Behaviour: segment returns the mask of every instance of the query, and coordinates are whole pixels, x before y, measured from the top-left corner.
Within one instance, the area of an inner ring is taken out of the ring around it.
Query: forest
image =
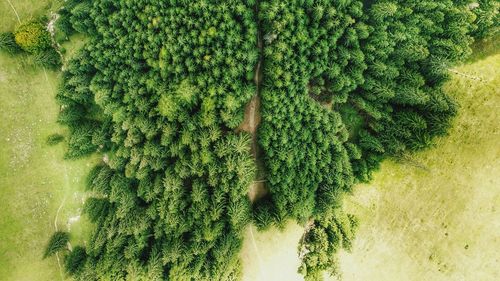
[[[62,65],[62,77],[56,97],[61,109],[57,121],[70,129],[66,159],[75,159],[98,153],[102,159],[85,179],[88,194],[82,213],[94,224],[87,244],[68,247],[70,233],[57,231],[48,242],[44,257],[62,253],[66,272],[78,280],[238,280],[241,276],[240,252],[245,228],[252,224],[263,230],[272,227],[283,228],[288,220],[295,220],[306,228],[296,253],[302,262],[298,270],[306,280],[321,280],[324,273],[337,274],[337,251],[351,247],[359,221],[342,209],[342,198],[358,183],[369,182],[382,161],[432,146],[436,137],[445,136],[458,109],[455,101],[443,91],[443,84],[451,77],[450,69],[470,56],[472,42],[487,39],[499,32],[498,2],[494,0],[367,0],[214,0],[170,1],[120,0],[67,0],[59,11],[55,27],[56,38],[42,27],[49,19],[30,20],[12,31],[0,34],[0,48],[14,55],[23,52],[33,55],[42,67],[57,69]],[[253,97],[259,98],[261,121],[254,140],[250,133],[238,129],[245,117],[245,107]],[[84,34],[85,46],[67,61],[62,61],[60,44],[74,34]],[[265,194],[254,202],[248,198],[249,187],[256,181],[264,181]],[[57,143],[63,139],[55,134],[47,141]]]

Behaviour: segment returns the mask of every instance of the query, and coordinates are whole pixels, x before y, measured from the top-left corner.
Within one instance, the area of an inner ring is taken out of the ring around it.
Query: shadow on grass
[[[473,63],[486,58],[493,55],[500,53],[500,34],[486,40],[482,40],[474,42],[471,47],[473,50],[473,52],[469,58],[464,62],[467,64]]]

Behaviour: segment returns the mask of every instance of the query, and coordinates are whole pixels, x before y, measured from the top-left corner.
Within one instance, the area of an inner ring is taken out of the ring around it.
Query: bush
[[[4,33],[0,33],[0,50],[4,51],[11,54],[19,53],[19,52],[23,50],[16,43],[14,34],[10,32],[2,32]]]
[[[46,143],[51,146],[55,145],[63,141],[64,140],[64,136],[60,134],[56,133],[55,134],[49,135],[47,138]]]
[[[52,256],[58,252],[65,249],[69,240],[69,233],[61,231],[58,231],[53,234],[48,243],[45,249],[44,256],[42,257],[46,258]]]
[[[53,48],[50,48],[45,50],[39,51],[34,54],[34,60],[36,65],[50,69],[56,69],[60,67],[61,65],[61,57],[57,51]]]
[[[15,38],[15,42],[24,50],[30,53],[36,53],[51,48],[51,43],[50,34],[42,23],[38,21],[31,21],[20,25],[16,30],[14,34]]]

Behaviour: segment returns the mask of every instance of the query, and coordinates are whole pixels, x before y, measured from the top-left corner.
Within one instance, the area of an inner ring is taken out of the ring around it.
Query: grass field
[[[34,67],[29,57],[25,55],[10,56],[0,52],[0,129],[0,281],[29,281],[62,280],[56,258],[42,260],[43,249],[48,239],[55,229],[55,224],[60,229],[67,230],[69,221],[72,229],[81,228],[82,222],[77,220],[83,196],[82,182],[94,159],[89,159],[78,161],[63,161],[64,143],[50,148],[46,143],[47,136],[53,133],[65,133],[64,128],[56,124],[56,120],[59,109],[54,98],[58,80],[57,73]],[[55,1],[24,1],[11,1],[20,15],[21,20],[41,15],[51,7]],[[0,1],[0,31],[12,30],[18,20],[7,1]],[[81,240],[80,235],[74,235],[73,240]]]
[[[414,155],[410,161],[396,163],[389,161],[385,162],[370,184],[357,186],[353,195],[345,198],[347,211],[357,215],[361,224],[351,253],[341,252],[340,265],[344,281],[466,281],[470,280],[491,281],[500,280],[500,181],[500,110],[500,54],[498,47],[494,53],[490,48],[481,49],[489,52],[490,56],[476,54],[472,63],[456,68],[458,73],[445,89],[457,99],[461,108],[448,137],[439,139],[435,148]],[[244,279],[248,281],[263,280],[287,281],[304,280],[295,272],[299,263],[296,253],[297,244],[303,230],[298,225],[291,224],[283,234],[274,230],[263,233],[248,230],[242,255],[244,263]],[[465,76],[478,78],[482,80],[470,79]]]

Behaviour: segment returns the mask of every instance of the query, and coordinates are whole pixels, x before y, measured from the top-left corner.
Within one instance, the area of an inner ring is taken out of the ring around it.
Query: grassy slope
[[[448,137],[438,140],[436,147],[414,156],[412,162],[401,163],[385,162],[371,184],[356,187],[353,196],[346,199],[346,208],[360,218],[361,225],[351,253],[342,253],[340,258],[344,281],[372,281],[471,280],[493,281],[500,280],[500,240],[497,235],[500,231],[499,209],[500,203],[500,140],[498,107],[500,103],[500,55],[497,48],[496,55],[486,57],[475,55],[473,63],[456,68],[462,73],[483,78],[483,83],[457,75],[446,87],[447,91],[458,99],[461,108]],[[243,253],[244,274],[245,280],[271,280],[282,281],[303,280],[295,273],[298,263],[295,249],[302,231],[300,227],[294,225],[287,228],[285,234],[274,231],[259,233],[253,232],[255,240],[247,233]],[[415,166],[423,165],[429,171]]]
[[[58,227],[63,230],[67,229],[68,218],[79,214],[78,209],[81,205],[83,187],[81,183],[93,160],[63,161],[64,145],[60,144],[55,147],[50,147],[45,144],[46,137],[55,132],[63,133],[65,129],[55,123],[58,110],[54,97],[58,78],[56,73],[44,70],[33,66],[28,56],[20,55],[13,57],[0,52],[0,209],[0,281],[7,281],[61,280],[56,258],[41,260],[42,254],[46,242],[54,230],[54,220],[61,203],[65,202],[58,215]],[[22,0],[13,2],[22,20],[41,14],[54,3],[47,1]],[[12,30],[17,20],[7,1],[0,1],[0,31]],[[81,221],[70,226],[74,229],[80,227]],[[79,240],[79,236],[75,235],[72,240]]]

